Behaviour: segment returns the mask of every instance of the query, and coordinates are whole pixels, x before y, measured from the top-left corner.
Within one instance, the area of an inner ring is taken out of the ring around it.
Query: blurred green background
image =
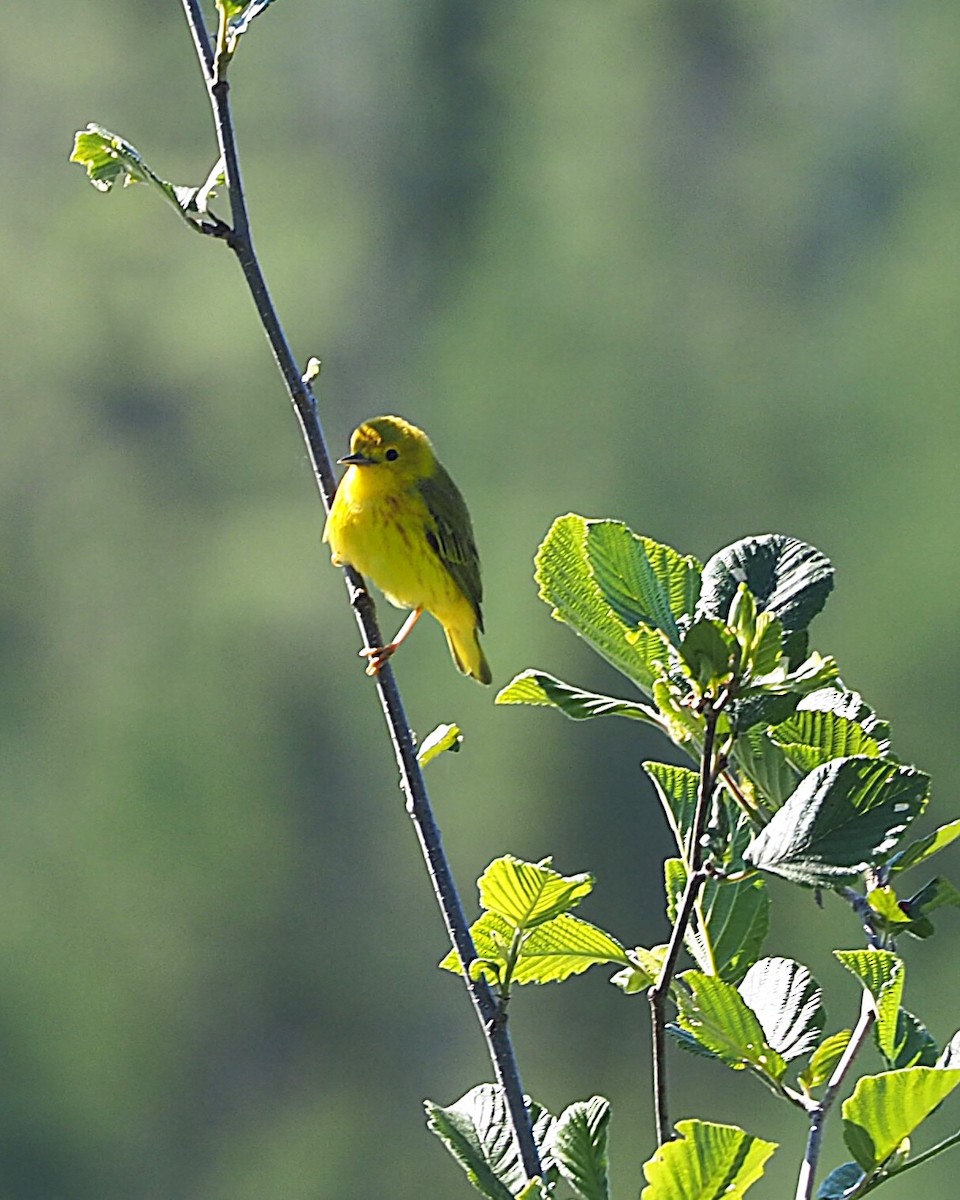
[[[67,160],[74,130],[94,120],[128,137],[167,179],[199,184],[214,158],[210,116],[179,3],[79,0],[71,5],[8,5],[0,41],[0,234],[3,394],[0,620],[3,817],[0,848],[0,1195],[18,1200],[309,1200],[470,1195],[457,1167],[424,1128],[422,1098],[448,1103],[491,1073],[460,984],[434,967],[446,949],[340,579],[320,542],[322,515],[297,429],[238,270],[222,245],[192,235],[144,187],[102,198]],[[529,664],[603,691],[624,688],[536,599],[531,559],[552,518],[568,510],[614,518],[702,558],[741,535],[775,530],[810,540],[835,561],[839,584],[812,638],[893,725],[896,751],[934,774],[934,803],[922,829],[957,816],[956,775],[958,336],[960,332],[960,8],[933,0],[789,4],[774,0],[353,0],[284,0],[255,23],[231,75],[257,246],[298,359],[323,358],[322,404],[331,448],[340,453],[359,418],[394,410],[425,426],[470,501],[485,568],[488,651],[498,687]],[[628,722],[569,723],[546,711],[494,708],[491,693],[455,675],[437,625],[425,621],[396,664],[415,729],[457,720],[467,744],[429,770],[433,801],[470,912],[480,870],[503,851],[599,876],[583,914],[631,945],[664,937],[659,863],[669,844],[639,761],[668,751]],[[612,1098],[615,1193],[635,1196],[652,1143],[646,1002],[622,997],[599,969],[566,985],[518,993],[510,1010],[526,1088],[553,1110],[597,1092]],[[792,1195],[804,1124],[750,1081],[684,1056],[672,1114],[729,1120],[783,1144],[756,1196]],[[831,1031],[855,1020],[858,992],[828,951],[863,941],[850,912],[778,884],[769,951],[806,960],[826,988]],[[947,911],[933,943],[908,945],[907,1002],[943,1041],[958,1028],[957,915]],[[884,1194],[954,1195],[957,1159],[947,1156]],[[957,1101],[937,1118],[941,1134],[957,1126]],[[824,1165],[846,1157],[834,1133]]]

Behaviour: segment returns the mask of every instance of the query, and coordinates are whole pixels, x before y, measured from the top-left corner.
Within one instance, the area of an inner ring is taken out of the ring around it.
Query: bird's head
[[[350,454],[338,460],[339,463],[364,469],[368,468],[387,473],[395,479],[418,479],[431,475],[435,468],[436,460],[432,445],[424,432],[402,418],[395,416],[380,416],[369,420],[358,426],[351,437]]]

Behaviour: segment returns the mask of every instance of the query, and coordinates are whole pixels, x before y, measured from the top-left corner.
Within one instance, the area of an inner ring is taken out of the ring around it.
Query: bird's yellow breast
[[[428,509],[416,486],[397,488],[390,479],[369,468],[352,466],[348,468],[339,485],[324,533],[335,559],[349,564],[376,584],[394,605],[404,608],[422,608],[434,614],[441,622],[472,620],[470,605],[428,540],[431,521]]]

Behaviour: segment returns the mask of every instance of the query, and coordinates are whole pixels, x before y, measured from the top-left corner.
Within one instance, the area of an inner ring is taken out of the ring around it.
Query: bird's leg
[[[379,648],[364,649],[359,652],[361,657],[367,657],[369,661],[366,670],[366,674],[372,676],[377,675],[382,667],[396,651],[411,631],[424,611],[422,608],[416,608],[409,615],[391,643]]]

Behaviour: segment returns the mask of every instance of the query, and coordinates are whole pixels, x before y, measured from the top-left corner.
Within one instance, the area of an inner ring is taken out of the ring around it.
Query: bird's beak
[[[345,465],[355,465],[359,466],[368,465],[372,465],[377,461],[359,452],[356,452],[340,458],[337,460],[338,464]]]

